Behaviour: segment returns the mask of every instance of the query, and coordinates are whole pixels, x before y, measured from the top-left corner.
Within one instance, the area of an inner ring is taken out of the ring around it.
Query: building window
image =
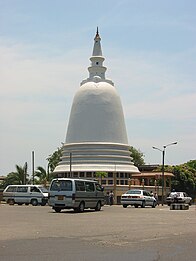
[[[124,180],[120,180],[120,185],[124,185]]]
[[[125,173],[125,178],[128,178],[128,173]]]
[[[125,185],[128,185],[128,180],[125,180]]]
[[[112,172],[108,172],[108,178],[113,178],[113,173]]]
[[[113,185],[113,180],[108,180],[108,185]]]
[[[124,178],[124,173],[120,173],[120,178]]]
[[[116,173],[116,177],[119,178],[119,173]]]
[[[117,179],[116,184],[119,185],[119,180],[118,181]]]
[[[106,180],[102,180],[102,185],[106,185]]]
[[[77,178],[78,176],[78,172],[74,172],[73,175],[73,177]]]
[[[84,177],[84,172],[80,172],[80,177]]]
[[[91,172],[87,172],[86,175],[87,178],[92,178],[92,173]]]

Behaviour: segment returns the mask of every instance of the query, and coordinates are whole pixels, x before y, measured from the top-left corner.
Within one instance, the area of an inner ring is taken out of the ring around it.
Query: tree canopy
[[[138,150],[132,146],[131,147],[130,149],[132,160],[135,166],[138,167],[145,164],[144,158],[144,154],[138,149]]]

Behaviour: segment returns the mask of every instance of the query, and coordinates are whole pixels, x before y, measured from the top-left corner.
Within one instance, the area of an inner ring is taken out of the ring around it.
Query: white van
[[[48,203],[56,212],[60,212],[63,209],[73,209],[77,212],[82,212],[88,208],[95,209],[96,211],[100,211],[105,202],[104,197],[103,189],[100,184],[95,181],[91,180],[80,179],[68,178],[57,178],[52,180],[49,191],[49,199]]]
[[[36,206],[39,204],[43,206],[46,205],[46,204],[48,200],[48,190],[44,187],[40,185],[8,185],[3,192],[3,200],[5,200],[8,204],[13,205],[14,205],[15,203],[19,205],[26,204],[24,205],[33,204],[31,205]]]

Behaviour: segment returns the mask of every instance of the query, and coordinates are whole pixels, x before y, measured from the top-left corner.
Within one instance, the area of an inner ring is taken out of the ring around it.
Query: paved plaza
[[[159,206],[155,209],[146,207],[145,209],[139,208],[129,207],[125,209],[121,206],[104,206],[100,212],[88,210],[83,213],[75,213],[69,210],[56,213],[48,206],[43,207],[23,206],[10,206],[6,204],[0,204],[0,261],[35,260],[68,260],[79,260],[84,261],[93,260],[103,260],[112,261],[119,260],[156,261],[160,260],[175,261],[189,261],[196,260],[196,205],[191,206],[189,210],[171,210],[166,206]]]

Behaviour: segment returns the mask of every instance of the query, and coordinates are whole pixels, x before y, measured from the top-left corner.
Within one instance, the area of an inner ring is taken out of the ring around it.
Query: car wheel
[[[98,201],[96,207],[95,206],[95,211],[100,211],[101,209],[101,203],[102,202]]]
[[[127,205],[123,205],[123,208],[127,208]]]
[[[81,202],[78,208],[78,212],[80,212],[80,213],[84,212],[85,206],[84,202]]]
[[[61,208],[55,208],[57,207],[53,208],[55,211],[55,212],[60,213],[61,212]]]
[[[14,205],[15,203],[14,199],[10,199],[6,202],[10,205]]]
[[[144,202],[143,200],[141,207],[144,208],[145,208],[146,204],[145,200]]]
[[[31,202],[32,206],[37,206],[38,204],[38,203],[37,199],[32,199]]]

